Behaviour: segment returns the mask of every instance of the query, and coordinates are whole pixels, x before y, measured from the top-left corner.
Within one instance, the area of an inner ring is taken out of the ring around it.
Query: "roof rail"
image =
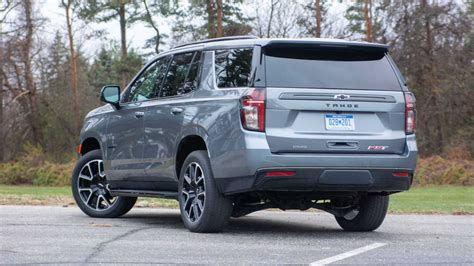
[[[234,40],[254,39],[258,39],[258,37],[249,35],[244,35],[242,36],[232,36],[216,38],[209,39],[192,42],[181,44],[174,47],[172,48],[178,48],[187,46],[192,45],[204,43],[215,42],[225,41]]]

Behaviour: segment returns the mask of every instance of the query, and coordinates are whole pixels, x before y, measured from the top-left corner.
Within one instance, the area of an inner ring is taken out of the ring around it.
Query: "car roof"
[[[355,41],[351,41],[339,39],[317,38],[259,38],[252,36],[233,36],[229,37],[210,39],[178,45],[167,51],[160,53],[158,57],[160,57],[171,54],[195,50],[209,50],[222,49],[236,47],[254,46],[257,45],[264,47],[299,46],[304,46],[337,47],[337,48],[354,47],[366,49],[375,49],[384,52],[388,52],[388,46],[383,44]]]

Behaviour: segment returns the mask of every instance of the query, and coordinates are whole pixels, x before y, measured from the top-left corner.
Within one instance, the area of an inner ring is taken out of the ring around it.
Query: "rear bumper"
[[[394,192],[408,190],[411,185],[418,153],[416,145],[415,136],[408,136],[405,152],[401,155],[393,154],[271,154],[264,133],[246,133],[246,149],[234,151],[229,151],[223,155],[216,158],[211,158],[211,164],[216,182],[221,193],[230,194],[253,191],[353,191],[376,192]],[[269,177],[264,174],[270,170],[287,171],[294,171],[295,175],[282,177]],[[409,172],[409,177],[394,177],[392,172]]]
[[[216,179],[217,184],[221,192],[226,194],[230,194],[253,191],[298,191],[307,192],[311,191],[340,192],[349,191],[372,192],[386,192],[388,193],[408,190],[412,184],[413,172],[408,169],[376,169],[332,168],[317,168],[305,167],[301,168],[289,167],[287,168],[274,168],[260,169],[254,176],[225,178],[220,178]],[[266,173],[271,171],[289,171],[295,174],[291,176],[266,176]],[[406,172],[410,175],[406,177],[399,177],[393,176],[393,172]]]

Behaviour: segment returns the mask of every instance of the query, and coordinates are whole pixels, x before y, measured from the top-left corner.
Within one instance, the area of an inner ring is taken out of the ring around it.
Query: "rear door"
[[[267,92],[266,133],[271,151],[275,153],[373,153],[402,154],[405,148],[405,108],[404,95],[399,81],[387,57],[386,50],[380,47],[289,45],[264,47]]]
[[[146,110],[145,127],[145,140],[144,159],[146,166],[147,181],[152,181],[156,190],[177,190],[177,180],[175,177],[175,152],[179,139],[187,106],[192,95],[192,91],[196,90],[197,84],[198,72],[200,65],[201,52],[190,51],[173,55],[167,71],[163,73],[162,81],[158,87],[157,95],[157,99],[149,102]]]

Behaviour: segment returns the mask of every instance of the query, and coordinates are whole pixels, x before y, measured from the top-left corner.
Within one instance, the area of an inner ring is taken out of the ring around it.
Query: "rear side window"
[[[178,94],[183,94],[188,93],[196,89],[197,89],[198,84],[199,80],[199,73],[201,62],[201,55],[202,53],[200,51],[195,53],[194,57],[192,62],[188,73],[183,87],[178,90]]]
[[[186,77],[190,68],[193,57],[195,53],[194,52],[185,53],[174,55],[167,72],[163,85],[161,89],[160,97],[166,97],[180,95],[184,93],[183,89]]]
[[[215,69],[216,81],[217,87],[222,88],[245,87],[249,86],[249,82],[251,70],[252,53],[253,49],[251,48],[241,48],[237,49],[215,50]]]
[[[304,48],[280,48],[266,49],[265,54],[267,86],[272,87],[320,88],[337,89],[385,90],[402,90],[395,73],[383,51],[366,51],[347,48],[328,48],[324,49]]]

